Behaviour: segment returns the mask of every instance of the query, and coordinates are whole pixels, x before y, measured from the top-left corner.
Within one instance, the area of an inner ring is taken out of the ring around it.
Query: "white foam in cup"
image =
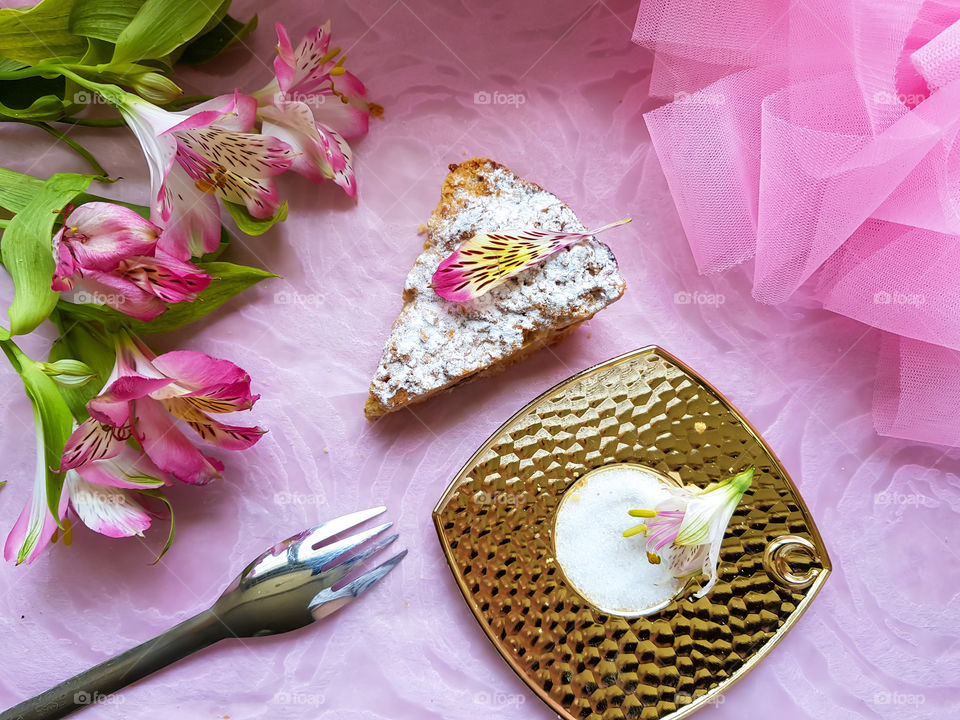
[[[669,546],[659,551],[661,562],[655,565],[648,561],[644,535],[623,538],[623,530],[644,521],[628,516],[628,510],[636,508],[651,509],[671,495],[665,485],[671,480],[651,469],[631,464],[614,464],[589,471],[567,490],[557,511],[554,532],[556,559],[567,579],[582,596],[599,609],[607,613],[624,616],[638,616],[657,609],[669,602],[683,586],[669,572]]]

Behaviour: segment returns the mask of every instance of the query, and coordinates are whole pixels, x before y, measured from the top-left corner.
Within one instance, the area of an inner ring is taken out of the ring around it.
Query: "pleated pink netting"
[[[882,345],[874,404],[875,425],[880,434],[960,446],[960,270],[960,1],[886,0],[642,0],[633,40],[655,52],[650,92],[670,102],[644,115],[700,272],[715,273],[754,258],[754,298],[763,303],[782,303],[804,285],[829,309],[890,333]]]

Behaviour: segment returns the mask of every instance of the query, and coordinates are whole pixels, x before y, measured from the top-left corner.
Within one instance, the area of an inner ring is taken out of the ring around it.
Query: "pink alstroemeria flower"
[[[324,25],[312,28],[294,50],[285,27],[277,22],[278,56],[274,61],[275,79],[253,95],[259,103],[259,113],[264,131],[285,141],[299,152],[290,169],[317,183],[330,178],[350,196],[356,197],[357,187],[352,164],[352,152],[345,139],[363,136],[368,132],[369,110],[365,97],[366,90],[362,82],[343,67],[339,47],[330,50],[330,21]]]
[[[126,207],[104,202],[90,202],[70,211],[63,226],[53,239],[53,250],[57,264],[51,284],[52,289],[62,292],[75,289],[85,291],[74,299],[105,304],[138,320],[150,320],[165,312],[167,303],[196,300],[197,293],[209,285],[210,277],[192,264],[169,256],[157,249],[158,238],[162,237],[160,228]]]
[[[702,489],[689,486],[671,489],[673,496],[659,504],[654,510],[644,509],[629,510],[632,517],[648,518],[645,523],[633,527],[622,533],[627,537],[643,533],[646,537],[646,548],[649,555],[654,555],[669,545],[669,566],[674,577],[681,578],[700,573],[709,579],[695,596],[699,598],[707,594],[717,582],[720,550],[729,523],[743,495],[750,487],[756,469],[752,467],[736,475]]]
[[[260,396],[250,394],[250,376],[233,363],[195,351],[175,351],[156,356],[135,336],[123,333],[116,337],[117,361],[102,393],[87,404],[90,418],[80,425],[67,442],[59,471],[80,467],[94,460],[117,457],[131,433],[158,469],[186,483],[204,484],[220,476],[224,464],[198,450],[175,423],[177,419],[183,420],[205,441],[221,448],[237,450],[253,446],[264,432],[261,428],[235,426],[222,423],[207,414],[249,409]]]
[[[53,239],[56,267],[55,280],[94,271],[111,271],[121,261],[131,256],[152,254],[161,231],[159,227],[130,208],[107,202],[89,202],[74,208],[68,207],[64,224]]]
[[[256,100],[237,91],[179,112],[166,111],[134,95],[124,94],[118,102],[118,109],[139,140],[150,167],[153,200],[151,218],[165,229],[158,243],[161,250],[181,260],[216,250],[220,241],[220,211],[216,198],[244,205],[254,218],[268,218],[275,214],[280,203],[273,177],[289,168],[293,157],[290,146],[275,137],[251,132],[256,121]]]
[[[149,527],[152,518],[129,491],[161,487],[169,481],[140,451],[122,444],[116,455],[108,459],[94,460],[66,472],[58,509],[60,523],[73,514],[92,530],[113,538],[140,534]],[[40,485],[34,492],[7,538],[4,548],[4,559],[31,563],[50,542],[58,526],[58,521],[46,506],[45,489]],[[30,522],[34,512],[44,517],[43,522]]]
[[[91,530],[113,538],[141,535],[151,524],[151,516],[136,499],[132,491],[157,488],[169,483],[169,478],[156,467],[145,454],[126,444],[113,458],[92,461],[66,472],[63,491],[68,499],[68,511],[72,511]]]

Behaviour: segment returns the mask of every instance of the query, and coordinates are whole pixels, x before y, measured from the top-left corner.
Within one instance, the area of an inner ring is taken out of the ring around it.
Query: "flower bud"
[[[172,101],[181,95],[183,91],[171,80],[158,72],[146,72],[134,78],[131,82],[131,88],[143,98],[155,104],[163,105]]]
[[[58,384],[65,386],[79,386],[96,377],[96,373],[86,364],[81,361],[73,359],[61,359],[50,363],[44,362],[38,363],[42,371]]]

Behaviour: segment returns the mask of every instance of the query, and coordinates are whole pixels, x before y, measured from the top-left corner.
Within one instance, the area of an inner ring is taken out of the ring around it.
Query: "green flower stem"
[[[28,365],[35,364],[16,344],[9,336],[9,332],[2,328],[2,333],[7,336],[0,335],[0,346],[18,375],[22,375],[24,367]]]
[[[42,129],[60,141],[66,144],[85,160],[100,178],[105,179],[109,178],[109,174],[99,163],[91,153],[78,143],[64,134],[59,132],[46,123],[42,122],[31,122],[27,124],[33,125]]]

